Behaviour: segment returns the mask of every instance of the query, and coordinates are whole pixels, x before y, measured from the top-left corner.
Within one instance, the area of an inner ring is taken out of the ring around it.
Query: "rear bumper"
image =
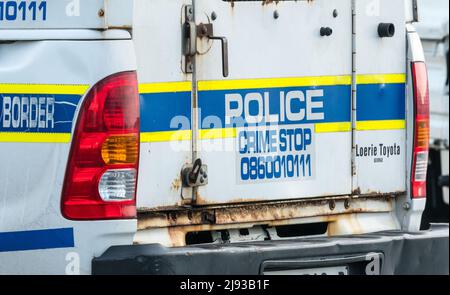
[[[350,274],[365,274],[369,263],[375,259],[380,262],[379,273],[384,274],[449,274],[449,224],[432,225],[431,230],[412,233],[397,231],[392,231],[350,236],[314,238],[305,238],[293,240],[254,242],[235,244],[213,245],[202,245],[173,248],[167,248],[157,244],[122,246],[114,246],[110,248],[101,256],[93,259],[92,266],[93,274],[161,274],[194,275],[220,274],[225,275],[256,275],[278,270],[348,265]],[[377,266],[368,268],[377,272]]]

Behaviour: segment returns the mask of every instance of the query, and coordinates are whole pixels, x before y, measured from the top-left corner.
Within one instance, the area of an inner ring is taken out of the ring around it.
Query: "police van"
[[[421,43],[413,25],[419,18],[414,0],[325,0],[303,1],[181,0],[0,0],[0,274],[442,274],[448,274],[448,225],[434,224],[428,231],[419,230],[426,199],[426,182],[429,142],[429,104],[427,70]]]

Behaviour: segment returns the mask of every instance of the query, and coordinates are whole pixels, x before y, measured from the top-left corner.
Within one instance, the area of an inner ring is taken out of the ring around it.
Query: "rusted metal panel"
[[[138,231],[136,243],[162,242],[147,238],[152,235],[145,235],[156,230],[158,239],[164,237],[165,245],[175,247],[186,245],[186,234],[190,232],[229,230],[243,228],[249,228],[259,225],[264,225],[270,227],[295,224],[324,222],[328,223],[327,235],[358,234],[375,231],[399,228],[394,212],[395,195],[376,195],[359,197],[341,196],[304,200],[288,201],[246,203],[204,207],[190,207],[153,211],[141,212],[138,219]],[[378,221],[373,223],[374,217]]]
[[[141,212],[138,219],[138,230],[142,230],[152,228],[182,226],[198,226],[225,225],[249,223],[270,223],[275,221],[288,220],[310,217],[337,215],[364,212],[389,212],[393,210],[393,198],[389,195],[379,195],[372,197],[366,197],[352,198],[348,196],[309,200],[266,202],[260,202],[249,204],[244,204],[212,207],[206,208],[189,208],[174,210]]]
[[[324,222],[328,223],[327,231],[325,235],[329,236],[350,235],[361,234],[386,230],[395,230],[400,228],[394,213],[388,210],[384,211],[380,206],[379,211],[375,209],[368,210],[360,209],[346,211],[349,213],[325,215],[313,217],[309,217],[286,219],[267,221],[258,221],[243,223],[215,224],[199,224],[171,226],[160,228],[149,228],[138,231],[135,240],[135,244],[159,243],[169,247],[178,247],[186,245],[186,235],[191,232],[216,231],[249,228],[262,225],[272,228],[278,226]],[[392,206],[392,202],[388,203],[385,208]],[[372,222],[375,217],[378,222]],[[140,227],[144,226],[140,223]],[[155,231],[154,235],[151,234]]]

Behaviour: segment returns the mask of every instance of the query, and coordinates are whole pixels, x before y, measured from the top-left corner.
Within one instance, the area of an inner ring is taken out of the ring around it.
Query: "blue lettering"
[[[244,154],[248,152],[247,146],[246,141],[247,143],[247,139],[246,132],[244,131],[240,132],[239,133],[238,139],[239,147],[239,152],[240,154]]]
[[[39,1],[0,1],[0,21],[6,20],[7,21],[16,21],[18,20],[25,21],[28,19],[34,21],[38,20],[38,14],[40,19],[39,20],[46,21],[47,17],[47,2],[44,0]]]

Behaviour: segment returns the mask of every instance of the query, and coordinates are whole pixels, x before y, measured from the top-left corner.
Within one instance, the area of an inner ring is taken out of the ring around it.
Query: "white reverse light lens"
[[[426,181],[428,162],[428,152],[418,152],[416,155],[415,178],[414,181]]]
[[[121,201],[132,200],[135,195],[136,173],[136,169],[119,169],[115,170],[107,170],[102,176],[99,183],[98,187],[101,198],[105,201]]]

